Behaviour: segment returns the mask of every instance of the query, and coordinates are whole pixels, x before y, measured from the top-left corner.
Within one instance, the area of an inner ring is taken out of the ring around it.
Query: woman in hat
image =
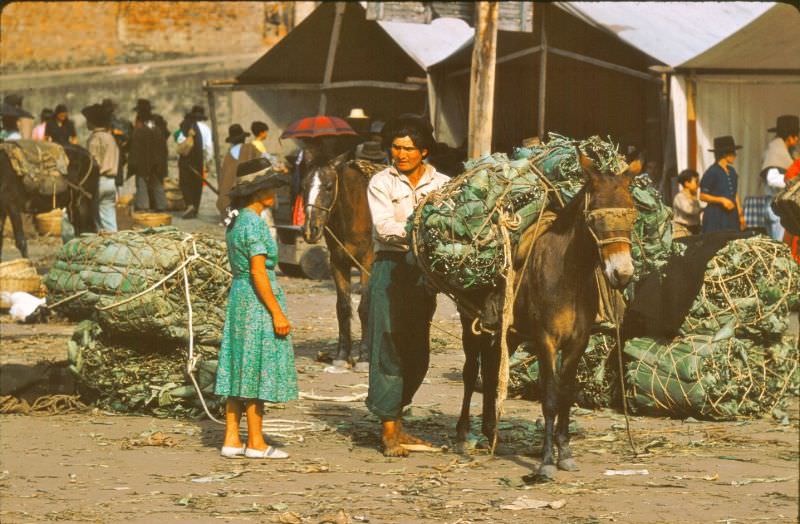
[[[715,157],[715,163],[708,168],[701,179],[700,188],[700,199],[708,204],[703,214],[702,227],[703,233],[728,230],[744,230],[745,224],[743,213],[738,193],[738,175],[733,165],[737,155],[736,151],[743,146],[736,145],[732,136],[722,136],[714,139],[714,146],[711,150]]]
[[[234,188],[230,192],[233,210],[228,213],[226,241],[233,278],[229,296],[217,371],[215,393],[228,398],[226,405],[226,432],[221,454],[225,457],[245,456],[251,458],[285,459],[288,454],[267,444],[262,434],[263,402],[284,402],[298,398],[298,389],[289,322],[286,316],[286,298],[276,279],[274,269],[278,262],[277,246],[260,214],[274,202],[276,188],[287,183],[283,177],[275,173],[268,159],[258,158],[239,164]],[[247,416],[248,434],[246,447],[239,436],[239,426],[243,409]]]
[[[55,115],[54,119],[50,121],[46,124],[45,131],[46,138],[50,141],[55,142],[63,146],[78,143],[77,136],[74,124],[69,118],[67,105],[62,104],[58,104],[54,111]]]
[[[765,152],[760,173],[760,179],[764,186],[763,190],[765,195],[773,197],[785,187],[784,175],[792,164],[794,160],[790,151],[797,145],[800,134],[800,118],[796,115],[782,115],[777,118],[776,126],[767,130],[776,134],[775,138],[770,141]],[[784,230],[780,222],[780,217],[776,215],[768,203],[765,207],[765,213],[769,221],[768,228],[770,236],[777,241],[783,240]]]
[[[237,165],[240,157],[241,148],[249,133],[245,132],[241,125],[237,124],[233,124],[229,128],[228,136],[225,141],[232,145],[224,157],[221,167],[221,174],[219,182],[219,193],[216,206],[223,218],[226,213],[226,209],[229,205],[231,200],[228,194],[235,181]]]

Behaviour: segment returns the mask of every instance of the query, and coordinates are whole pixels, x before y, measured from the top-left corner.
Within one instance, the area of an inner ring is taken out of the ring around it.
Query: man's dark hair
[[[18,131],[18,118],[20,117],[9,115],[3,115],[1,121],[2,119],[2,128],[7,131],[11,132],[12,131]]]
[[[40,118],[43,121],[47,121],[53,118],[54,116],[54,112],[53,110],[49,108],[44,108],[41,113]]]
[[[388,149],[396,138],[409,137],[416,148],[420,150],[427,150],[429,155],[433,153],[434,142],[432,132],[428,123],[421,118],[415,117],[403,116],[394,121],[386,125],[383,130],[383,144],[384,148]]]
[[[269,128],[267,124],[263,122],[259,121],[254,121],[251,125],[251,131],[254,137],[256,137],[260,134],[269,130]]]
[[[776,136],[784,140],[786,140],[790,137],[794,136],[798,136],[798,132],[795,130],[784,129],[780,129],[776,131]]]
[[[683,185],[687,182],[693,179],[699,179],[699,174],[697,171],[690,169],[685,169],[679,174],[677,178],[679,183]]]
[[[725,149],[721,150],[715,150],[714,153],[715,162],[717,162],[722,159],[731,154],[736,154],[736,151],[733,149]]]

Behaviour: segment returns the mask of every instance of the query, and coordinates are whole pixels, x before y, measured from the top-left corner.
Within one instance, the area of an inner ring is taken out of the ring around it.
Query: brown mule
[[[367,372],[369,368],[369,351],[366,347],[364,334],[367,322],[369,273],[374,259],[371,217],[367,200],[367,188],[370,176],[384,167],[380,165],[360,160],[353,162],[350,152],[346,152],[320,165],[313,166],[304,179],[303,186],[303,198],[306,208],[306,219],[303,232],[306,242],[315,243],[324,235],[330,255],[332,274],[337,293],[337,316],[339,331],[337,350],[333,365],[340,366],[354,364],[357,371]],[[351,323],[352,311],[350,294],[351,288],[351,271],[355,265],[360,271],[361,297],[358,312],[361,324],[362,336],[358,354],[352,355]]]
[[[534,242],[526,265],[518,270],[519,289],[514,306],[514,325],[509,331],[509,348],[512,353],[521,342],[528,341],[536,352],[539,363],[545,429],[541,465],[535,477],[539,480],[553,480],[557,469],[577,470],[569,445],[569,427],[570,408],[575,399],[577,366],[586,348],[599,303],[594,270],[600,265],[611,287],[623,288],[634,274],[629,242],[636,213],[630,189],[631,179],[641,171],[641,164],[636,160],[624,174],[599,173],[588,158],[581,156],[580,162],[587,183],[569,204],[559,211],[555,220]],[[483,432],[491,442],[496,430],[496,401],[500,355],[499,337],[487,334],[474,335],[471,328],[473,320],[462,314],[463,342],[466,358],[464,369],[464,400],[457,430],[459,442],[465,441],[469,431],[469,404],[477,375],[479,354],[483,381]],[[554,462],[553,441],[558,447],[558,463]],[[561,356],[560,368],[556,365],[559,352]]]

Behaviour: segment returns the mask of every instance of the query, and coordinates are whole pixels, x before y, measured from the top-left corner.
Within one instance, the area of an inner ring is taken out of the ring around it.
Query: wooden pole
[[[336,10],[330,40],[326,62],[323,81],[323,89],[321,92],[318,114],[323,116],[327,109],[327,94],[324,88],[331,84],[335,60],[336,53],[338,46],[342,20],[346,6],[346,2],[336,2]]]
[[[493,112],[497,38],[499,2],[480,1],[476,6],[475,40],[472,59],[470,97],[469,108],[468,153],[469,158],[477,158],[491,153],[492,141]]]
[[[206,91],[211,123],[211,127],[213,146],[215,173],[216,177],[219,179],[221,172],[219,135],[217,127],[218,123],[216,111],[215,96],[213,90],[206,87]]]
[[[540,36],[540,43],[541,51],[539,57],[538,103],[538,112],[537,133],[541,140],[544,141],[546,108],[546,77],[547,67],[548,47],[545,20],[545,16],[546,4],[541,3],[536,5],[536,16],[539,20]]]
[[[687,107],[687,134],[688,142],[687,146],[688,150],[688,169],[697,170],[697,135],[696,112],[696,85],[694,75],[687,77],[686,87]]]

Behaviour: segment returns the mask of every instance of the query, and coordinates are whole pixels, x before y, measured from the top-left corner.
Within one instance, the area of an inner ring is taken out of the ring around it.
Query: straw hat
[[[279,174],[274,171],[271,162],[262,156],[251,160],[240,163],[237,168],[236,178],[233,189],[227,195],[231,197],[239,197],[249,195],[263,189],[274,189],[288,184],[288,178],[284,175]]]
[[[365,113],[363,109],[364,108],[352,108],[347,118],[352,119],[365,119],[369,118]]]

